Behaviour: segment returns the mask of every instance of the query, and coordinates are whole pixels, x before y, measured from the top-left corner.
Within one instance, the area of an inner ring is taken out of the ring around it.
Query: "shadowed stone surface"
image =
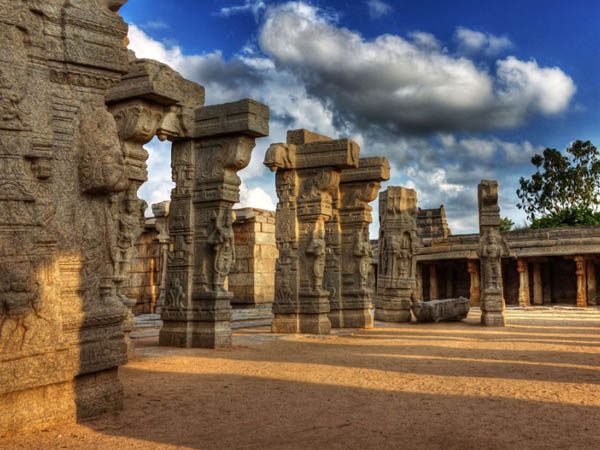
[[[468,315],[470,307],[469,300],[463,297],[455,299],[447,299],[433,300],[425,302],[413,302],[411,309],[418,322],[438,322],[459,321],[465,319]]]

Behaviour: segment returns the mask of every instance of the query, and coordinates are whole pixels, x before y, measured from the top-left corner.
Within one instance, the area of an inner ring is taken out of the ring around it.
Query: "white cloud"
[[[468,54],[483,53],[489,56],[493,56],[498,54],[505,50],[512,48],[514,46],[511,40],[505,36],[498,36],[491,34],[473,30],[463,27],[457,27],[454,38],[458,42],[459,52]]]
[[[451,131],[472,131],[520,126],[536,115],[549,115],[566,109],[575,91],[573,80],[558,68],[543,68],[533,61],[524,62],[512,57],[497,61],[495,75],[466,57],[449,55],[433,36],[425,33],[411,33],[411,41],[400,36],[387,34],[371,39],[366,39],[356,32],[338,26],[321,13],[319,8],[304,4],[300,14],[298,2],[293,2],[293,7],[288,4],[271,7],[267,10],[259,36],[260,47],[274,62],[279,69],[292,72],[303,81],[309,94],[322,100],[333,109],[335,121],[364,128],[369,126],[394,128],[396,132],[421,133],[444,130]],[[490,44],[490,37],[482,34],[481,39],[497,49],[498,43]]]
[[[250,12],[254,15],[255,20],[258,20],[261,12],[266,8],[266,3],[261,0],[245,0],[244,4],[228,7],[222,7],[217,14],[218,16],[228,17],[236,14],[240,14]]]
[[[369,0],[366,2],[371,19],[377,19],[390,13],[393,11],[393,8],[388,4],[381,0]]]
[[[142,25],[141,26],[142,29],[156,31],[161,30],[165,30],[170,29],[170,25],[165,22],[161,20],[151,20]]]
[[[265,190],[260,187],[248,188],[243,182],[240,188],[240,203],[236,204],[234,208],[242,208],[251,207],[275,211],[275,203],[272,197]]]

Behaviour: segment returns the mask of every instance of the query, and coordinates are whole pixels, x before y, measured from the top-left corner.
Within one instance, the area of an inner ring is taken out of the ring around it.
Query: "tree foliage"
[[[537,154],[532,157],[531,162],[537,169],[530,179],[520,178],[520,188],[516,191],[520,202],[517,207],[525,211],[531,223],[539,228],[541,224],[556,224],[546,226],[558,226],[562,223],[568,225],[594,224],[595,211],[600,203],[600,151],[589,141],[582,141],[578,140],[566,149],[566,156],[555,149],[546,148],[542,155]]]
[[[503,217],[500,221],[500,231],[502,232],[507,231],[511,231],[513,228],[515,224],[514,223],[511,219],[507,217]]]

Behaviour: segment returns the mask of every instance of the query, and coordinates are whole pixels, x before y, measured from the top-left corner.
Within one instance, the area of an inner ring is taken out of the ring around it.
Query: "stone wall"
[[[451,232],[446,219],[445,207],[442,204],[439,208],[429,209],[418,209],[417,218],[417,225],[419,237],[422,239],[441,238],[446,238],[451,235]]]
[[[136,242],[134,255],[130,268],[129,285],[123,289],[123,293],[128,297],[135,300],[136,304],[133,308],[133,314],[146,314],[154,312],[159,293],[160,277],[160,245],[158,240],[159,232],[156,227],[156,218],[147,218],[145,224],[144,230]]]
[[[236,264],[229,276],[229,289],[234,295],[231,302],[235,306],[249,305],[247,306],[269,303],[273,303],[275,292],[275,265],[278,255],[275,239],[275,212],[259,209],[246,208],[234,210],[236,217],[233,227],[235,238]]]

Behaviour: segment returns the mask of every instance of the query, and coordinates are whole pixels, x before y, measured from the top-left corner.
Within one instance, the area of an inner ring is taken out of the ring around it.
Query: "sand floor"
[[[462,323],[416,325],[378,324],[374,330],[337,330],[337,334],[325,337],[270,335],[267,328],[236,330],[232,351],[190,350],[158,347],[156,338],[137,340],[137,358],[119,370],[125,389],[125,408],[119,415],[106,415],[82,424],[53,428],[0,440],[0,448],[136,449],[159,448],[227,449],[561,449],[600,449],[600,309],[580,311],[510,311],[508,327],[497,329],[479,327],[477,311]]]

